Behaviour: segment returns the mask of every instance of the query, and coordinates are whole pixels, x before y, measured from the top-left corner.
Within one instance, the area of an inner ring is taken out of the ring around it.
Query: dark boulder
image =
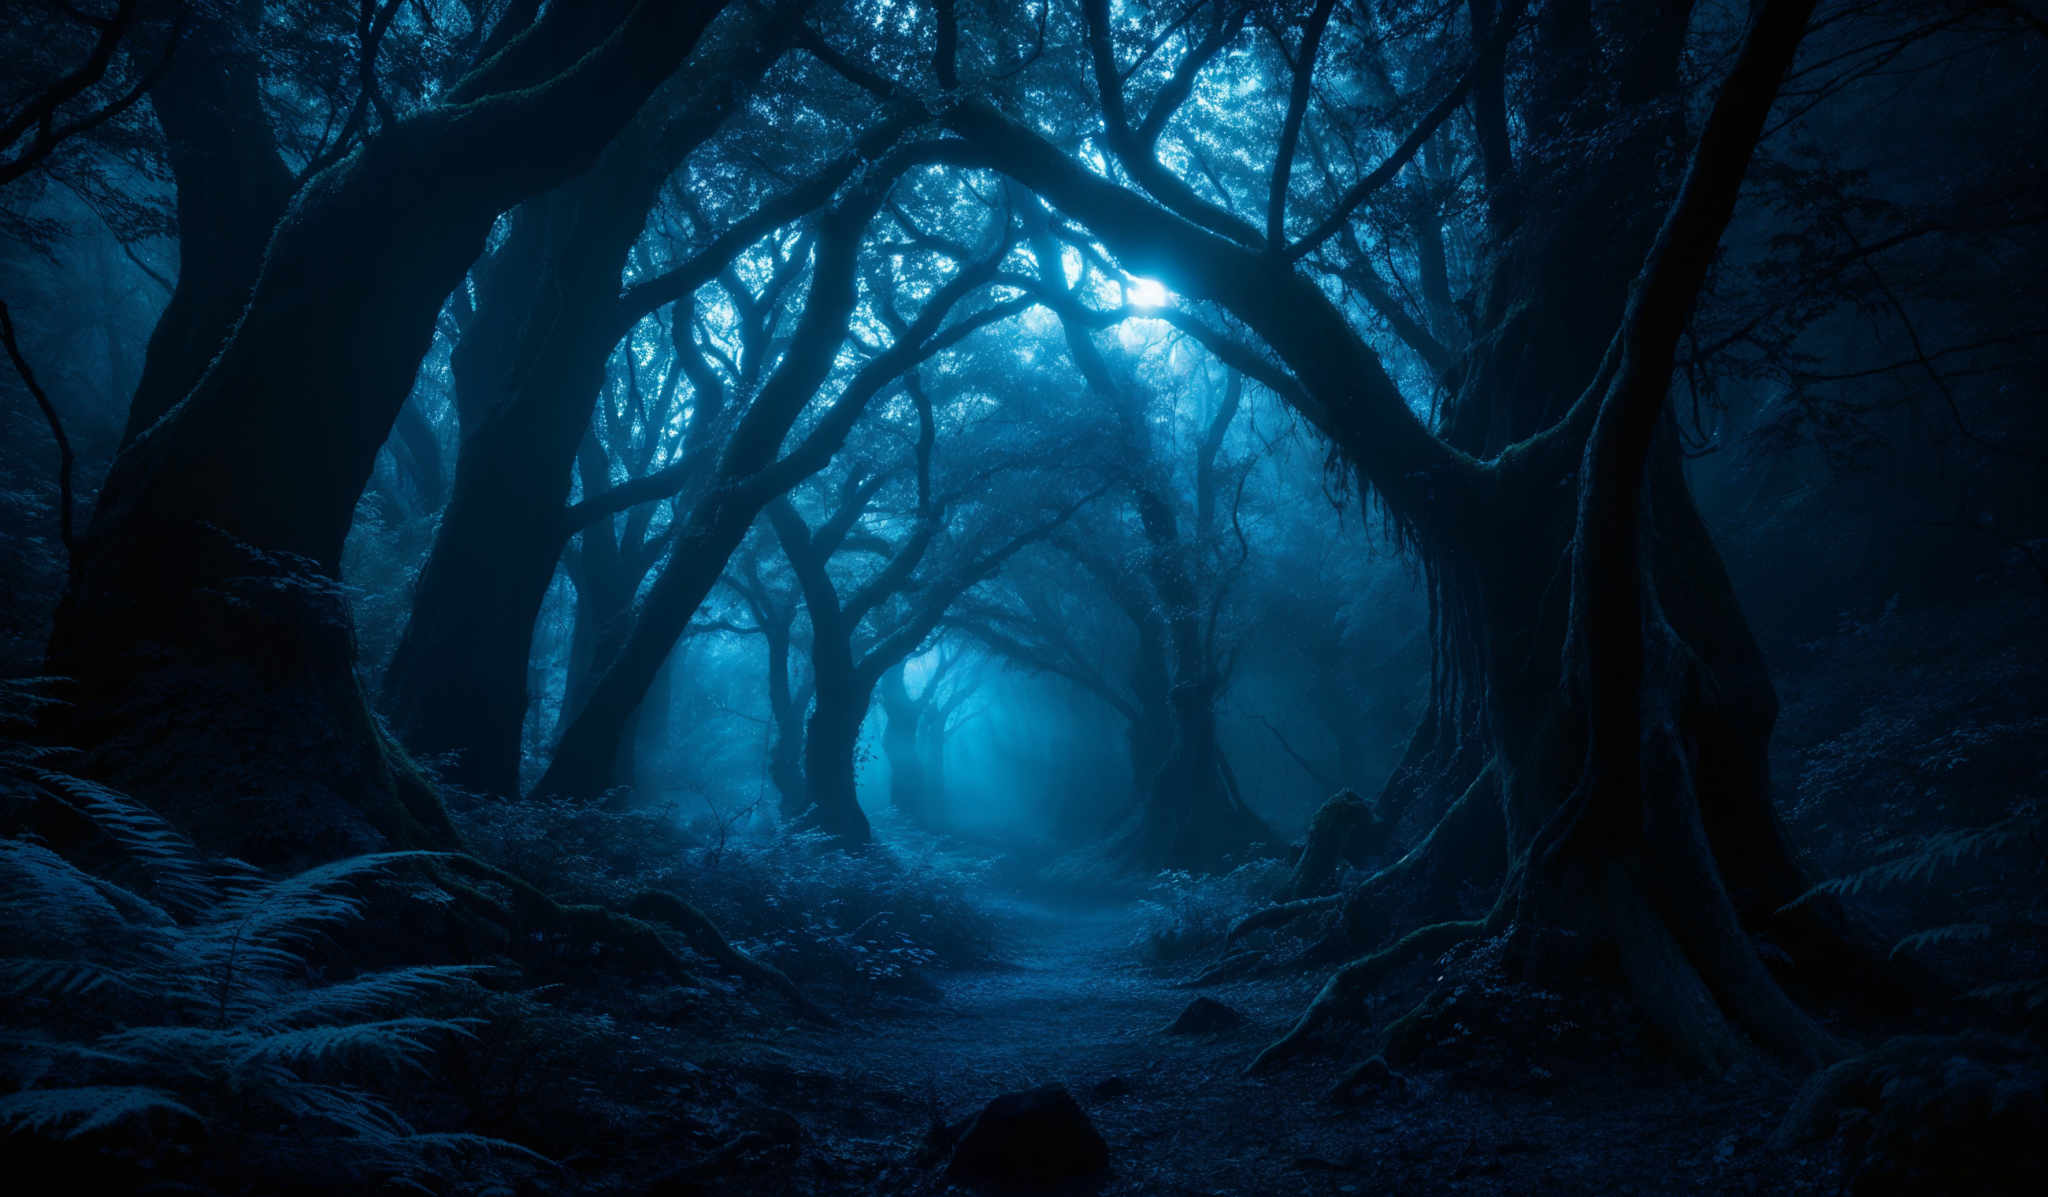
[[[1171,1025],[1165,1028],[1165,1034],[1211,1034],[1237,1030],[1244,1022],[1242,1015],[1231,1007],[1208,997],[1198,997],[1191,1002]]]
[[[1053,1085],[997,1097],[973,1118],[959,1138],[946,1171],[957,1180],[1001,1184],[1043,1184],[1089,1176],[1107,1170],[1109,1159],[1107,1145],[1074,1098],[1064,1087]]]

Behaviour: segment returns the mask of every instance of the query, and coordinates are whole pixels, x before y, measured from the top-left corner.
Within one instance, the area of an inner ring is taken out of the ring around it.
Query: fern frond
[[[1780,910],[1782,914],[1818,896],[1852,897],[1869,890],[1883,890],[1911,884],[1925,884],[1964,861],[2015,848],[2039,832],[2039,815],[2028,811],[1987,827],[1942,832],[1928,837],[1909,852],[1885,862],[1817,884]]]
[[[147,978],[129,969],[112,967],[88,960],[25,957],[0,960],[0,992],[13,1001],[35,998],[59,998],[91,994],[110,987],[134,994],[145,993],[148,988]]]
[[[1970,991],[1970,997],[1993,1002],[2016,1002],[2030,1014],[2048,1007],[2048,977],[2036,977],[1991,985]]]
[[[491,1156],[502,1154],[515,1156],[529,1162],[551,1167],[558,1166],[556,1161],[543,1154],[511,1141],[472,1133],[417,1133],[406,1136],[402,1145],[412,1148],[448,1152],[466,1156],[478,1155]]]
[[[1964,942],[1979,942],[1991,939],[1996,930],[1988,924],[1969,923],[1946,925],[1925,930],[1904,937],[1893,946],[1890,955],[1894,958],[1906,953]]]
[[[396,865],[433,858],[432,852],[405,851],[362,855],[319,866],[286,879],[231,890],[216,907],[216,922],[236,924],[248,942],[297,945],[310,935],[361,914],[361,900],[348,892],[348,887],[374,877]]]
[[[72,1040],[41,1035],[0,1032],[0,1060],[13,1070],[14,1088],[26,1088],[35,1082],[32,1078],[59,1064],[82,1068],[94,1066],[133,1068],[140,1063],[135,1057],[105,1050]]]
[[[77,751],[66,746],[33,744],[16,741],[5,745],[4,758],[9,766],[26,772],[50,762],[74,755]]]
[[[281,1112],[302,1123],[327,1123],[364,1142],[410,1138],[417,1133],[408,1122],[394,1111],[375,1093],[352,1086],[322,1083],[293,1078],[290,1082],[274,1086],[266,1091],[267,1098]]]
[[[406,1017],[284,1031],[257,1037],[234,1057],[232,1067],[237,1070],[274,1063],[292,1069],[349,1065],[393,1066],[423,1069],[422,1058],[433,1049],[425,1037],[435,1033],[470,1034],[461,1024],[447,1020]]]
[[[212,873],[194,845],[168,822],[131,797],[105,786],[60,772],[37,770],[33,776],[43,787],[85,815],[142,869],[165,904],[186,913],[203,909],[220,897]]]
[[[21,728],[32,726],[40,712],[70,704],[49,692],[65,680],[53,677],[0,678],[0,727]]]
[[[0,1125],[12,1131],[39,1133],[61,1130],[63,1137],[75,1137],[154,1112],[166,1112],[200,1121],[200,1115],[164,1090],[138,1086],[89,1086],[22,1091],[0,1098]]]
[[[136,936],[138,922],[149,928],[175,925],[169,914],[155,904],[115,884],[89,874],[41,844],[19,839],[0,840],[0,908],[9,911],[9,931],[31,950],[41,947],[55,954],[78,949],[81,945],[130,944]]]
[[[387,1010],[417,1005],[421,999],[452,987],[484,970],[478,966],[425,966],[372,974],[315,989],[271,1006],[250,1018],[248,1025],[262,1030],[298,1028],[313,1024],[331,1024],[366,1018]]]

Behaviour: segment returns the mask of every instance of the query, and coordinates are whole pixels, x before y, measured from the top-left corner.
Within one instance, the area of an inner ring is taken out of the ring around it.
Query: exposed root
[[[1388,947],[1352,962],[1333,975],[1292,1028],[1254,1059],[1246,1071],[1253,1075],[1268,1074],[1299,1057],[1313,1040],[1332,1024],[1352,1017],[1363,1005],[1368,994],[1389,973],[1413,962],[1441,955],[1469,939],[1493,931],[1494,916],[1479,920],[1441,922],[1418,928]]]
[[[506,924],[503,937],[508,948],[534,934],[567,942],[583,952],[592,949],[614,953],[632,970],[658,973],[681,985],[696,983],[691,967],[663,940],[657,922],[683,934],[693,948],[738,977],[782,994],[804,1018],[830,1025],[831,1019],[807,999],[785,975],[733,948],[707,917],[673,895],[650,893],[633,900],[627,914],[599,905],[559,903],[521,877],[471,856],[456,854],[435,859],[443,872],[437,880],[472,908],[496,916]],[[455,873],[501,888],[508,897],[503,900],[446,874]]]
[[[1468,912],[1460,901],[1466,884],[1497,881],[1506,870],[1506,836],[1493,765],[1482,768],[1422,841],[1407,853],[1348,892],[1341,903],[1341,916],[1334,920],[1322,942],[1305,954],[1305,962],[1328,963],[1353,959],[1386,943],[1398,926],[1451,921]]]
[[[1321,896],[1283,902],[1248,915],[1231,927],[1225,938],[1225,947],[1233,945],[1243,937],[1255,931],[1280,927],[1312,912],[1335,908],[1343,903],[1343,894],[1328,894]]]
[[[1320,897],[1336,887],[1340,866],[1348,861],[1361,863],[1383,837],[1383,826],[1374,807],[1348,788],[1329,798],[1313,815],[1302,852],[1289,879],[1276,898],[1285,903]]]
[[[635,917],[661,923],[683,934],[694,950],[719,964],[733,974],[781,994],[806,1018],[825,1025],[832,1025],[833,1020],[805,996],[797,985],[778,969],[755,959],[731,945],[711,920],[693,905],[674,895],[650,890],[638,896],[628,904],[628,912]]]
[[[1199,988],[1241,978],[1257,971],[1266,954],[1254,949],[1247,949],[1229,954],[1192,979],[1180,984],[1179,988]]]

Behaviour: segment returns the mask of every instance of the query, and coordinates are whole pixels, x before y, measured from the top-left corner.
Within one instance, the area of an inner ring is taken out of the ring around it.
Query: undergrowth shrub
[[[1780,1149],[1823,1139],[1831,1144],[1843,1180],[1842,1191],[1860,1197],[1918,1193],[1994,1194],[2039,1192],[2048,1179],[2048,1090],[2042,1082],[2045,1059],[2040,1045],[1981,1031],[1949,1036],[1901,1036],[1823,1070],[1805,1085],[1774,1136]]]
[[[401,1113],[399,1097],[441,1042],[469,1033],[464,1020],[417,1013],[469,984],[471,968],[416,966],[330,979],[308,965],[309,950],[362,914],[355,887],[403,865],[418,854],[362,855],[276,881],[236,862],[205,859],[173,828],[128,796],[61,772],[58,755],[21,739],[42,698],[29,683],[0,682],[0,983],[6,1070],[0,1074],[0,1132],[11,1153],[86,1156],[108,1175],[129,1167],[146,1176],[208,1178],[229,1170],[237,1186],[304,1188],[310,1176],[347,1190],[394,1182],[450,1192],[497,1189],[540,1158],[499,1139],[418,1129]],[[64,852],[30,829],[63,826]]]
[[[1162,963],[1182,960],[1220,945],[1234,922],[1249,911],[1266,904],[1289,876],[1289,865],[1277,859],[1255,859],[1222,874],[1197,874],[1181,870],[1165,870],[1150,881],[1138,903],[1139,925],[1133,944],[1146,959]]]
[[[2048,807],[2028,801],[2006,818],[1986,827],[1943,831],[1904,840],[1887,860],[1817,885],[1798,901],[1825,894],[1856,899],[1861,906],[1880,893],[1908,894],[1915,909],[1947,916],[1897,939],[1892,955],[1914,955],[1961,975],[1990,979],[1968,995],[2039,1030],[2048,1008],[2048,877]]]
[[[615,812],[598,803],[547,799],[493,800],[452,804],[467,841],[482,855],[525,877],[560,900],[619,904],[650,888],[680,895],[712,918],[735,947],[777,967],[801,987],[829,990],[841,1001],[885,993],[928,993],[927,971],[984,962],[993,952],[993,921],[971,897],[989,862],[948,848],[927,833],[893,825],[883,841],[856,853],[832,848],[824,835],[785,827],[760,829],[730,812],[686,829],[674,808]]]
[[[1835,634],[1804,646],[1780,679],[1785,706],[1774,748],[1776,774],[1791,783],[1785,818],[1822,876],[1854,872],[1908,850],[1917,839],[1962,827],[1982,827],[1997,822],[2029,802],[2048,801],[2048,675],[2043,674],[2037,604],[2013,601],[1985,602],[1964,610],[1903,611],[1896,600],[1871,617],[1844,619]]]
[[[719,853],[697,853],[686,880],[692,897],[746,949],[778,966],[800,984],[823,983],[855,995],[875,991],[926,992],[925,971],[986,962],[995,952],[992,918],[971,896],[988,867],[987,861],[946,850],[930,836],[898,828],[888,841],[855,853],[832,848],[822,833],[784,830],[733,840]]]

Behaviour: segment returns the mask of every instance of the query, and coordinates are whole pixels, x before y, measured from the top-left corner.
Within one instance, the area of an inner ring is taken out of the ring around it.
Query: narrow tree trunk
[[[589,701],[572,718],[536,791],[543,794],[590,794],[602,788],[628,721],[660,664],[679,639],[761,511],[782,492],[762,483],[770,472],[783,490],[801,480],[803,473],[774,470],[783,439],[831,371],[856,303],[855,269],[862,234],[897,174],[914,159],[904,156],[866,175],[859,190],[820,218],[809,287],[801,316],[775,371],[757,392],[718,460],[712,478],[680,522],[668,562],[648,587],[633,627],[619,653],[592,690]],[[898,344],[864,368],[842,393],[826,420],[841,436],[883,383],[917,361],[915,345]],[[926,311],[939,320],[962,293],[949,283]],[[841,441],[826,437],[822,458],[805,457],[806,470],[820,468]]]
[[[1164,626],[1148,609],[1137,620],[1138,642],[1132,676],[1132,695],[1136,714],[1128,726],[1128,748],[1135,793],[1150,794],[1171,751],[1174,735],[1171,679],[1166,662]]]
[[[918,824],[927,824],[931,821],[934,796],[930,788],[931,779],[927,771],[930,737],[925,726],[926,704],[912,697],[905,682],[903,668],[900,664],[885,673],[878,689],[885,720],[882,741],[882,751],[889,771],[891,804],[898,813]]]
[[[1256,843],[1270,843],[1273,836],[1263,820],[1246,806],[1231,777],[1216,736],[1213,687],[1198,675],[1177,684],[1173,693],[1174,737],[1170,750],[1148,789],[1132,824],[1120,833],[1112,848],[1113,855],[1131,867],[1147,872],[1170,868],[1215,871],[1243,858],[1246,851]]]
[[[873,689],[856,677],[832,677],[820,670],[815,702],[804,740],[805,809],[799,813],[805,825],[828,833],[839,846],[855,848],[868,844],[872,837],[870,825],[858,801],[858,743]]]

